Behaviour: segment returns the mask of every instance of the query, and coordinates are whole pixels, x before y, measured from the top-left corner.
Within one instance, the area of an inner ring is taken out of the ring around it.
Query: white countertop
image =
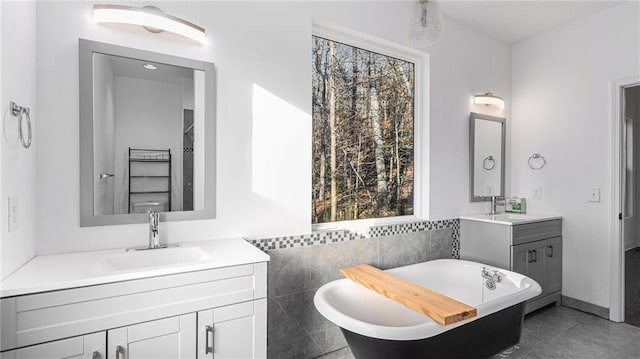
[[[494,215],[484,214],[462,215],[464,216],[459,216],[459,219],[492,223],[496,224],[511,225],[509,226],[515,225],[539,222],[558,219],[562,219],[562,216],[558,215],[540,214],[535,214],[503,213]]]
[[[56,290],[87,286],[180,273],[269,261],[268,255],[241,238],[182,243],[178,250],[185,254],[195,252],[199,255],[193,260],[180,263],[139,267],[127,269],[115,269],[110,264],[122,259],[131,254],[144,256],[148,253],[156,251],[171,251],[172,249],[158,249],[134,252],[127,252],[123,249],[95,251],[41,256],[35,257],[0,283],[0,298]]]

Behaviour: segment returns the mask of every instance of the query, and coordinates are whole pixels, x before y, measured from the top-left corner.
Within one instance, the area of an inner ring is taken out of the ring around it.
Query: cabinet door
[[[107,343],[109,359],[194,359],[196,355],[196,313],[191,313],[184,315],[157,320],[120,328],[109,330]]]
[[[0,354],[0,359],[106,359],[106,344],[105,331],[92,334],[61,340],[6,352]]]
[[[547,294],[546,287],[547,287],[546,280],[546,241],[542,240],[518,245],[512,247],[512,269],[516,272],[527,276],[533,279],[541,285],[542,289],[541,295]]]
[[[266,358],[266,299],[241,303],[198,312],[198,359],[231,359]]]
[[[562,237],[556,237],[546,240],[546,249],[547,271],[546,292],[549,293],[555,292],[561,290],[562,286]]]

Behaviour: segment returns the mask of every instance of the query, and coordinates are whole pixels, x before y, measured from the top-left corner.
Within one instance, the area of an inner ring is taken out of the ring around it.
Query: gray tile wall
[[[268,359],[313,358],[347,346],[340,329],[322,317],[316,310],[313,304],[313,297],[317,289],[325,283],[340,278],[338,272],[340,268],[366,263],[384,269],[436,259],[457,257],[458,249],[458,220],[433,222],[422,222],[420,227],[414,224],[390,226],[384,230],[379,227],[371,228],[377,232],[373,236],[369,233],[369,238],[346,231],[298,236],[251,240],[255,245],[264,250],[271,256],[268,271]]]

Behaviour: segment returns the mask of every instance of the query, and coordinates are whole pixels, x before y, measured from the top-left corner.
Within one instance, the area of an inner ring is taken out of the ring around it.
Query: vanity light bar
[[[136,25],[154,29],[153,32],[166,31],[171,32],[189,38],[202,44],[205,40],[205,29],[199,26],[180,18],[165,14],[155,8],[151,9],[120,5],[93,5],[94,19],[96,23],[120,23]]]
[[[479,105],[484,105],[497,107],[501,109],[504,109],[504,100],[500,97],[494,95],[490,92],[487,92],[487,93],[479,95],[475,95],[474,98],[474,104]]]

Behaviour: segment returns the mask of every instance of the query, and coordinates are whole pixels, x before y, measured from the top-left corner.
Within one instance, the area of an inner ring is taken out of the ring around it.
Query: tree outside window
[[[312,193],[312,223],[319,223],[409,215],[414,214],[414,114],[415,72],[413,63],[316,36],[312,37],[313,160]]]

